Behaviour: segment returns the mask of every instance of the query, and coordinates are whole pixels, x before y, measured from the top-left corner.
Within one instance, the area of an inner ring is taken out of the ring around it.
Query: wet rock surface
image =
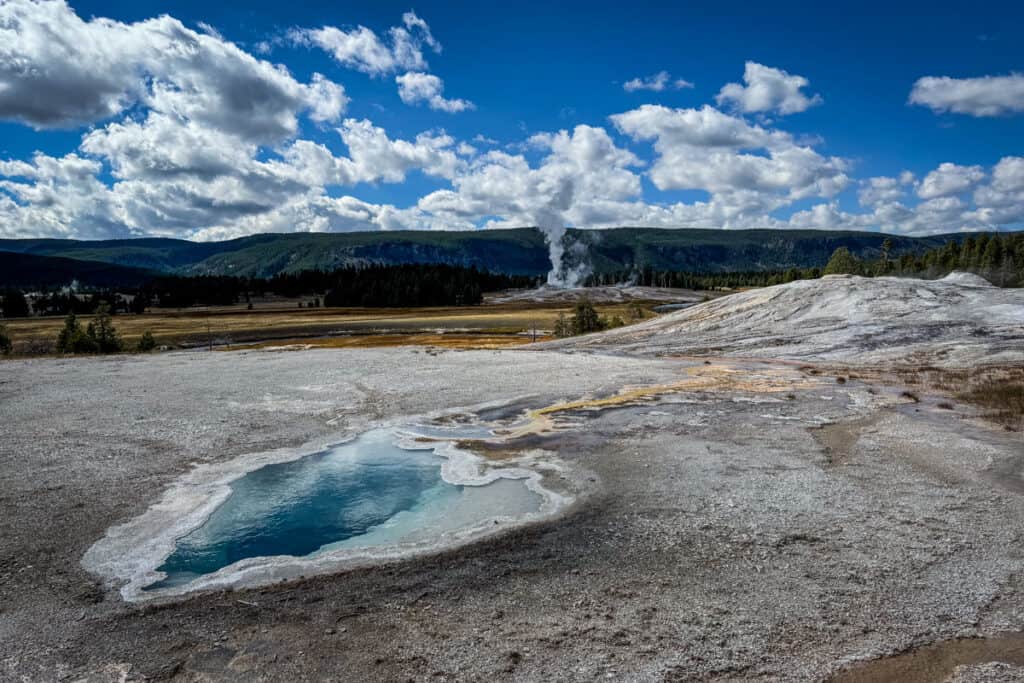
[[[154,356],[0,363],[0,395],[5,423],[0,472],[0,679],[173,680],[825,680],[855,663],[954,638],[982,636],[1023,630],[1024,497],[991,475],[1020,478],[1024,465],[1022,436],[978,422],[966,406],[940,410],[928,395],[911,405],[896,388],[813,376],[785,363],[690,362],[528,351],[421,353],[414,349],[162,354]],[[504,401],[524,410],[576,400],[572,409],[554,413],[541,433],[524,436],[530,447],[545,449],[594,473],[589,493],[562,517],[437,555],[266,587],[205,594],[166,604],[130,605],[78,565],[83,554],[106,530],[143,512],[191,465],[358,432],[376,421],[446,409],[467,410]],[[980,663],[955,674],[970,682],[998,670]],[[623,395],[624,387],[675,387]]]

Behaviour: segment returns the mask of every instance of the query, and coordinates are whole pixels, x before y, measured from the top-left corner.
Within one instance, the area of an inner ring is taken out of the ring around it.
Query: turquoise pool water
[[[306,556],[328,549],[392,544],[453,530],[499,515],[517,515],[538,510],[541,500],[522,480],[500,479],[484,486],[452,485],[440,477],[443,459],[430,448],[412,450],[394,445],[398,435],[390,429],[368,431],[353,441],[293,461],[267,465],[242,476],[230,484],[230,495],[199,527],[177,540],[174,550],[158,569],[167,577],[146,587],[150,590],[182,585],[249,557]]]

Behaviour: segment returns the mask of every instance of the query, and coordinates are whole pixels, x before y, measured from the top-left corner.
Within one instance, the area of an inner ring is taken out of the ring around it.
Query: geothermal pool
[[[250,558],[314,557],[331,552],[422,543],[501,518],[519,518],[539,511],[544,501],[522,478],[499,477],[479,485],[454,484],[441,477],[446,458],[436,453],[437,443],[409,441],[409,436],[480,438],[485,434],[478,431],[422,428],[411,433],[384,428],[365,432],[355,440],[289,461],[267,464],[228,483],[230,492],[200,525],[175,540],[173,550],[155,570],[161,578],[143,587],[148,591],[179,587]]]

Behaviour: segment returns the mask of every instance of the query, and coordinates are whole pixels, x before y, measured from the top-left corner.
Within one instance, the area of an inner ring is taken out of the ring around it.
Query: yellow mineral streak
[[[532,411],[531,416],[536,420],[562,412],[581,410],[598,410],[609,407],[641,403],[664,394],[701,391],[708,392],[721,392],[775,393],[808,388],[822,383],[820,379],[804,376],[790,368],[760,368],[755,370],[740,368],[722,364],[712,364],[685,368],[686,378],[675,382],[637,387],[627,387],[615,395],[602,398],[586,398],[559,403]]]

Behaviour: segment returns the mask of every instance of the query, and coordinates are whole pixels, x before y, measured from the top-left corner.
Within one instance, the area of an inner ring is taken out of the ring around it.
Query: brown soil
[[[987,638],[974,638],[950,640],[918,648],[890,657],[875,660],[854,666],[831,679],[831,683],[940,683],[948,678],[957,666],[999,662],[1024,666],[1024,633],[1009,633]]]

